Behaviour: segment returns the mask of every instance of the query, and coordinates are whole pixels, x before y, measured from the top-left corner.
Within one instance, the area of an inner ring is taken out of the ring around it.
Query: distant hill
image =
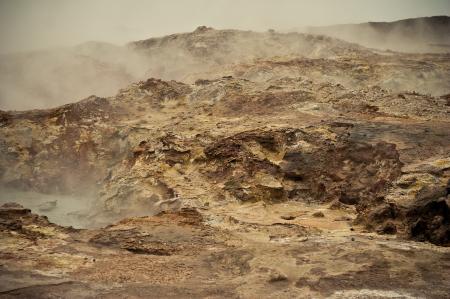
[[[406,19],[393,22],[372,22],[357,24],[350,24],[336,25],[321,27],[308,27],[307,32],[315,34],[322,34],[357,43],[368,47],[407,52],[450,52],[450,16],[434,16],[432,17],[426,17]]]
[[[283,33],[270,30],[266,32],[257,32],[237,30],[217,30],[202,25],[192,32],[181,33],[131,42],[124,46],[92,41],[73,47],[53,49],[32,52],[0,55],[0,110],[17,110],[53,107],[71,102],[75,99],[85,98],[93,94],[103,97],[112,96],[121,88],[137,81],[152,77],[168,80],[175,80],[190,83],[214,70],[236,64],[251,62],[255,59],[270,59],[274,57],[297,57],[315,59],[335,59],[339,57],[365,57],[374,55],[374,51],[356,43],[376,48],[384,48],[409,52],[423,51],[428,52],[442,51],[446,49],[443,45],[449,44],[449,16],[406,20],[391,23],[369,23],[357,25],[344,25],[310,28],[317,33],[333,35],[341,39],[319,35],[292,32]],[[426,84],[436,83],[441,87],[446,81],[427,78]],[[417,84],[416,80],[410,80],[408,84]],[[432,89],[440,92],[446,88]],[[442,77],[448,77],[446,72]],[[428,86],[425,91],[431,91]]]
[[[203,26],[192,32],[178,34],[132,42],[125,46],[120,46],[99,42],[88,42],[75,47],[53,49],[31,52],[0,55],[0,110],[56,107],[93,94],[104,97],[114,95],[118,89],[124,87],[133,82],[153,77],[171,80],[184,80],[187,76],[208,71],[213,67],[281,55],[301,55],[314,58],[342,55],[348,52],[367,51],[361,47],[340,40],[297,33],[256,32],[235,30],[217,30]]]

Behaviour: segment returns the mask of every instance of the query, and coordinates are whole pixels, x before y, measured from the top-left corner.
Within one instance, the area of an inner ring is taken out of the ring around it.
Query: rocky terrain
[[[374,50],[328,37],[303,34],[261,33],[200,27],[193,32],[129,43],[128,48],[142,55],[152,76],[124,87],[111,97],[93,97],[47,110],[0,111],[0,177],[2,206],[0,210],[0,298],[162,298],[444,298],[449,295],[450,253],[450,54],[410,54]]]

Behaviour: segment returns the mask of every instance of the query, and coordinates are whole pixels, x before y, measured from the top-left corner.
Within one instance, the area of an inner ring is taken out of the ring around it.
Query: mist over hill
[[[445,45],[448,41],[449,17],[434,17],[429,18],[406,20],[393,23],[372,23],[357,25],[345,25],[310,29],[316,33],[323,33],[338,37],[338,39],[303,33],[283,33],[270,30],[266,32],[259,32],[235,30],[217,30],[204,26],[199,27],[195,31],[139,41],[131,42],[124,46],[98,42],[88,42],[78,46],[22,53],[0,55],[0,110],[17,110],[53,107],[95,94],[99,96],[113,96],[117,90],[133,82],[153,77],[171,80],[194,80],[202,77],[203,73],[222,67],[254,60],[287,55],[316,59],[359,55],[363,57],[388,54],[377,53],[363,46],[375,48],[393,48],[389,46],[395,41],[395,49],[410,52],[425,51],[434,52],[446,49]],[[412,76],[416,77],[427,76],[427,87],[419,90],[437,95],[448,92],[448,82],[445,69],[431,67],[413,70]],[[386,87],[396,87],[396,83],[380,85]]]
[[[423,52],[433,52],[450,53],[450,16],[434,16],[430,17],[414,18],[389,22],[372,22],[357,24],[349,24],[335,25],[320,27],[309,27],[307,32],[317,34],[322,34],[360,44],[367,47],[380,49],[414,53]]]

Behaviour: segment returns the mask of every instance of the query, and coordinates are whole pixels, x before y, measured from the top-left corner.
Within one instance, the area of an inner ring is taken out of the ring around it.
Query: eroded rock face
[[[349,141],[346,134],[334,133],[330,127],[322,127],[320,131],[315,128],[297,129],[289,128],[274,130],[261,129],[244,132],[226,138],[217,138],[212,142],[212,136],[188,138],[174,135],[165,135],[156,140],[142,141],[127,162],[117,171],[112,173],[102,192],[103,199],[107,206],[114,209],[121,206],[131,208],[136,202],[155,207],[165,200],[175,207],[175,200],[179,195],[182,202],[191,179],[201,180],[204,187],[210,192],[209,196],[213,201],[225,197],[242,202],[254,201],[279,202],[294,200],[324,203],[334,201],[339,201],[347,205],[355,205],[363,209],[382,199],[392,181],[400,175],[401,163],[394,144],[378,143],[374,145]],[[185,183],[172,184],[173,177]]]
[[[374,228],[382,233],[397,233],[397,231],[410,238],[420,241],[428,241],[436,244],[448,246],[449,244],[450,224],[449,219],[450,215],[448,194],[449,178],[449,159],[438,159],[407,166],[403,170],[403,175],[398,178],[387,193],[385,202],[378,206],[369,208],[370,211],[367,216],[366,222],[368,226]]]
[[[442,197],[437,199],[430,199],[426,202],[418,204],[407,211],[406,216],[409,222],[409,233],[411,238],[420,241],[429,241],[435,244],[450,246],[450,221],[449,217],[450,213],[450,206],[448,198]]]
[[[117,142],[114,137],[115,132],[105,125],[115,119],[110,101],[93,96],[80,102],[45,111],[32,111],[28,113],[16,112],[9,113],[9,125],[2,130],[3,143],[0,164],[2,174],[1,183],[6,186],[23,189],[28,189],[45,192],[74,192],[85,182],[97,180],[104,173],[99,173],[107,162],[106,159],[113,160],[122,153],[114,146]],[[98,157],[102,157],[99,161]]]
[[[336,199],[346,204],[354,205],[369,198],[375,198],[385,190],[391,180],[399,175],[400,164],[395,146],[381,143],[374,145],[353,143],[345,140],[345,136],[340,136],[324,127],[325,135],[319,132],[288,129],[277,131],[261,131],[245,132],[218,142],[209,147],[205,151],[206,157],[212,160],[216,170],[207,175],[225,182],[226,189],[232,193],[240,200],[278,200],[297,199],[324,202]],[[258,197],[258,192],[262,193],[262,197]]]

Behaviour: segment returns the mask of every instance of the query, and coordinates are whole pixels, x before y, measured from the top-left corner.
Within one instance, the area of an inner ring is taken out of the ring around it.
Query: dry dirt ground
[[[446,54],[406,54],[377,51],[323,37],[303,36],[293,52],[236,59],[236,42],[252,33],[214,30],[202,27],[194,32],[136,43],[150,53],[173,43],[190,54],[196,63],[211,63],[207,68],[184,74],[179,81],[151,79],[132,84],[108,99],[92,96],[79,102],[51,109],[19,112],[0,111],[0,171],[4,205],[0,209],[0,298],[399,298],[446,298],[450,292],[450,97],[450,56]],[[63,197],[73,194],[92,197],[88,211],[65,214],[61,223],[53,224],[44,215],[62,211]],[[35,207],[32,202],[11,203],[12,189],[52,195],[54,200]],[[256,36],[263,41],[295,41],[296,37],[269,32]],[[59,225],[69,219],[76,220],[81,229]]]

